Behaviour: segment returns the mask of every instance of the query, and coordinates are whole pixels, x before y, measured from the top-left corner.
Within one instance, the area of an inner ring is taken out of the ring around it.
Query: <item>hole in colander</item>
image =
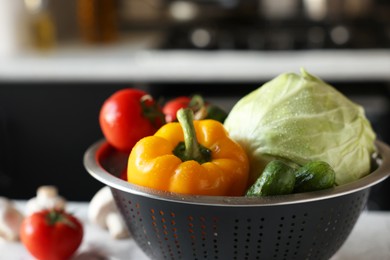
[[[163,210],[158,210],[153,208],[149,209],[150,217],[153,230],[156,241],[159,245],[160,253],[164,259],[182,259],[182,254],[179,236],[177,232],[176,221],[175,219],[176,215],[172,212],[167,212]],[[152,246],[150,243],[148,247]]]
[[[243,216],[232,211],[231,215],[225,214],[225,208],[218,209],[216,213],[205,212],[190,209],[186,210],[180,205],[174,210],[158,202],[151,202],[136,198],[126,201],[122,207],[127,220],[137,232],[133,235],[138,242],[148,244],[144,248],[153,259],[191,259],[195,260],[212,259],[280,259],[297,260],[306,259],[310,260],[325,259],[323,250],[323,246],[331,251],[337,249],[337,245],[344,241],[343,235],[335,235],[341,232],[347,233],[348,229],[353,226],[353,220],[363,207],[365,196],[355,196],[353,200],[334,201],[338,203],[324,203],[325,207],[320,207],[315,213],[308,207],[303,206],[296,210],[291,206],[287,206],[283,209],[266,209],[265,213]],[[311,236],[307,241],[307,234]]]

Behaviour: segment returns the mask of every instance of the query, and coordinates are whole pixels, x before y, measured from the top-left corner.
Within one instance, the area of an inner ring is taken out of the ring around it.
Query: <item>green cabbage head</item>
[[[313,160],[321,160],[330,164],[336,172],[336,180],[337,186],[360,178],[370,172],[371,158],[376,149],[374,143],[376,136],[366,116],[363,108],[350,100],[334,88],[320,79],[301,69],[301,76],[294,73],[286,73],[278,76],[242,98],[235,104],[224,123],[225,127],[233,139],[240,143],[247,153],[250,161],[251,173],[250,181],[254,182],[262,172],[266,164],[271,160],[276,158],[283,159],[302,165]]]

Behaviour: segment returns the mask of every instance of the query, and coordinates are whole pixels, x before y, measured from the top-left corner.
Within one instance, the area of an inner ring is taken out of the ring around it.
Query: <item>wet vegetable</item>
[[[224,123],[231,137],[239,143],[246,151],[250,160],[251,169],[250,180],[253,184],[269,161],[278,158],[282,158],[303,165],[311,161],[324,161],[329,163],[336,173],[336,184],[340,185],[360,178],[369,173],[372,155],[376,151],[374,141],[376,136],[365,114],[363,107],[353,102],[333,87],[302,69],[300,76],[294,73],[282,74],[240,99],[232,109]]]
[[[263,172],[253,185],[247,190],[246,196],[259,196],[280,195],[289,194],[293,192],[295,183],[295,170],[291,167],[282,161],[278,160],[274,160],[267,164],[267,165]]]
[[[178,110],[182,108],[190,108],[194,113],[194,117],[196,120],[205,119],[213,119],[222,123],[223,123],[227,116],[227,112],[220,107],[216,105],[206,101],[201,95],[193,95],[192,97],[186,96],[180,96],[170,100],[163,106],[163,110],[165,117],[166,122],[177,122],[177,117],[176,115]]]
[[[84,233],[82,223],[73,215],[62,210],[52,209],[47,209],[33,213],[25,218],[20,228],[20,237],[23,244],[34,257],[40,260],[68,260],[74,254],[81,244]]]
[[[99,121],[102,132],[109,143],[117,149],[124,152],[130,152],[135,143],[142,138],[153,134],[166,122],[161,108],[160,107],[150,94],[142,90],[133,88],[125,88],[117,91],[105,100],[100,110],[99,117]]]
[[[128,162],[127,180],[132,183],[160,190],[195,195],[241,196],[245,194],[249,172],[249,165],[247,157],[244,151],[237,143],[230,139],[222,123],[212,119],[200,120],[193,120],[193,113],[191,109],[187,108],[178,110],[178,122],[169,123],[161,127],[154,135],[143,138],[135,145],[130,154]]]
[[[329,164],[325,162],[321,161],[314,161],[308,163],[296,170],[296,179],[295,183],[294,192],[306,192],[311,191],[320,190],[333,187],[335,184],[335,172]]]

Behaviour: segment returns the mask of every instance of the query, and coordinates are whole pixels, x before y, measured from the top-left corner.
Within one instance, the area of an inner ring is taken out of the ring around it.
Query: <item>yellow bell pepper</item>
[[[154,135],[143,138],[134,146],[129,156],[127,172],[127,179],[131,183],[159,190],[194,195],[243,196],[248,186],[249,172],[249,164],[247,156],[242,147],[237,143],[228,137],[228,133],[220,122],[211,119],[205,120],[193,120],[193,112],[189,109],[179,109],[178,114],[178,122],[169,123],[161,127]]]

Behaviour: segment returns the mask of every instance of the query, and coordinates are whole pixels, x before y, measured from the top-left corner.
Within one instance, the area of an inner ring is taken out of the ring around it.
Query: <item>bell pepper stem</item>
[[[194,160],[198,162],[201,163],[207,162],[211,160],[211,151],[203,146],[199,143],[196,137],[196,133],[195,128],[193,122],[194,118],[193,111],[188,108],[181,108],[177,113],[177,117],[180,124],[183,130],[184,138],[184,149],[178,149],[179,145],[175,150],[175,154],[183,160],[181,161]]]

